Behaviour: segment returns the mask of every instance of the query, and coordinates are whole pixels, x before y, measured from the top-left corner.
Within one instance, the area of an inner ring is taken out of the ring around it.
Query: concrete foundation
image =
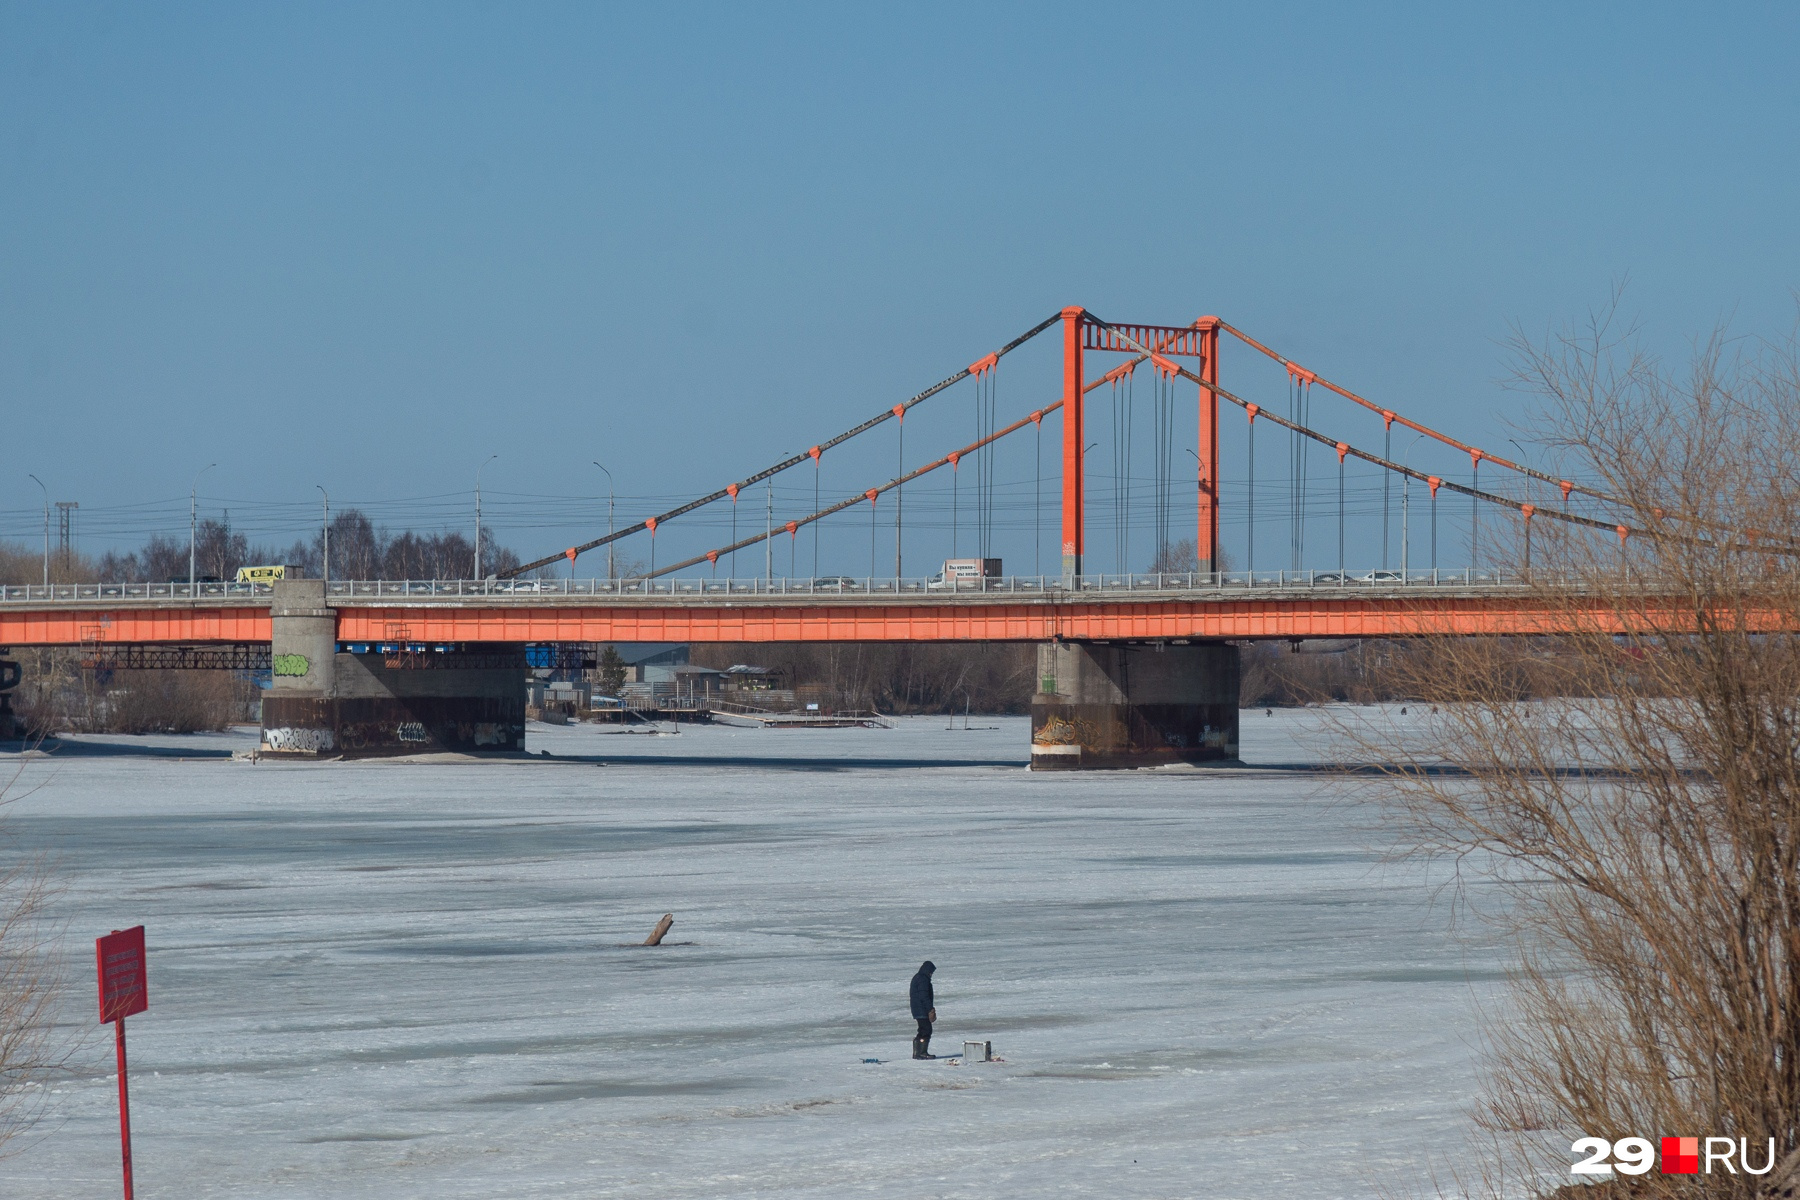
[[[25,731],[22,723],[11,708],[10,693],[21,682],[22,676],[21,663],[3,658],[6,648],[0,648],[0,742],[23,739]]]
[[[1238,761],[1239,667],[1237,647],[1223,643],[1057,643],[1040,645],[1038,656],[1039,691],[1032,697],[1032,769],[1116,769],[1178,762],[1228,764]]]
[[[360,655],[336,652],[336,612],[326,607],[322,581],[295,580],[277,583],[272,610],[272,684],[262,703],[262,753],[298,757],[361,757],[443,750],[482,752],[523,750],[527,669],[523,650],[489,647],[476,654]]]

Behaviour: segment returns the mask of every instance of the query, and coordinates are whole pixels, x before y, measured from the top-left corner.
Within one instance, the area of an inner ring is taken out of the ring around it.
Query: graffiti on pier
[[[302,677],[308,674],[310,662],[306,655],[294,654],[281,654],[273,656],[271,663],[272,674],[276,676]]]
[[[282,727],[265,730],[263,734],[263,747],[269,751],[289,753],[320,753],[335,749],[336,740],[331,729]]]
[[[430,736],[423,724],[418,722],[404,722],[397,727],[396,734],[399,741],[405,743],[422,743],[430,741]]]
[[[1032,739],[1034,744],[1047,745],[1080,745],[1093,739],[1094,732],[1085,721],[1050,715],[1040,728],[1034,731]]]

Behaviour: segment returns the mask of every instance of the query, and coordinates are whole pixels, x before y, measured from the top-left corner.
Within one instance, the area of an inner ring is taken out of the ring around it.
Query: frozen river
[[[1244,770],[1035,775],[1024,770],[1026,722],[976,718],[997,730],[946,731],[943,718],[907,720],[897,730],[685,730],[675,738],[532,726],[529,746],[559,756],[539,762],[255,764],[230,758],[253,734],[90,740],[86,751],[31,765],[11,826],[24,845],[55,856],[81,1064],[21,1153],[0,1163],[0,1196],[85,1197],[117,1194],[118,1156],[109,1031],[92,1027],[92,936],[141,922],[148,927],[151,1011],[130,1021],[136,1176],[140,1197],[1360,1197],[1422,1180],[1456,1145],[1472,1085],[1472,1004],[1498,977],[1498,952],[1454,935],[1418,869],[1383,866],[1368,799],[1348,802],[1319,775],[1271,767],[1317,760],[1317,713],[1244,714]],[[988,1038],[1004,1063],[910,1062],[907,979],[925,957],[938,963],[938,1052]],[[671,946],[633,949],[664,912],[676,913]]]

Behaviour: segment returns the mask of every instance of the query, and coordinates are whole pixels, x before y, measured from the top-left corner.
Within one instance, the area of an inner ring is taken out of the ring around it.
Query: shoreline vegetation
[[[1543,405],[1534,440],[1562,477],[1585,480],[1629,537],[1539,520],[1535,529],[1496,520],[1509,570],[1537,568],[1541,598],[1557,612],[1557,637],[1533,643],[1491,638],[1442,639],[1389,659],[1391,687],[1438,707],[1430,742],[1366,734],[1361,749],[1396,764],[1381,786],[1406,854],[1457,865],[1451,889],[1459,909],[1507,938],[1513,955],[1505,999],[1482,1014],[1482,1085],[1472,1116],[1482,1156],[1438,1168],[1456,1195],[1762,1200],[1800,1187],[1800,571],[1800,457],[1789,428],[1800,399],[1800,344],[1743,343],[1715,333],[1679,364],[1657,359],[1607,313],[1541,344],[1515,337],[1515,383]],[[1650,1147],[1675,1134],[1775,1146],[1772,1172],[1617,1170],[1593,1191],[1571,1187],[1572,1143],[1583,1138]],[[1540,720],[1519,700],[1529,693],[1565,695],[1556,721]],[[1546,508],[1561,501],[1553,484],[1522,489],[1521,500]],[[1430,761],[1459,768],[1450,775],[1421,770]]]

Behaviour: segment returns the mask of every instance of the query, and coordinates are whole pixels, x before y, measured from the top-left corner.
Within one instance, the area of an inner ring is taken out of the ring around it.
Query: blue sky
[[[1335,380],[1471,440],[1501,446],[1527,401],[1501,387],[1510,327],[1537,333],[1584,316],[1627,279],[1626,310],[1674,354],[1722,320],[1741,333],[1783,336],[1793,327],[1798,270],[1795,9],[1771,6],[624,5],[105,5],[0,3],[0,538],[37,539],[42,498],[28,471],[82,507],[81,546],[92,551],[185,530],[189,482],[202,466],[201,506],[270,541],[289,541],[312,522],[318,484],[395,526],[461,527],[481,461],[489,520],[527,556],[591,536],[605,509],[597,457],[614,471],[622,519],[745,475],[914,393],[1069,303],[1117,320],[1178,323],[1216,312]],[[1000,543],[1011,566],[1031,567],[1032,450],[1003,453]],[[968,441],[973,400],[965,388],[907,421],[909,460]],[[1008,419],[1054,398],[1055,349],[1046,343],[1004,368],[997,405]],[[948,533],[949,488],[923,485],[908,500],[908,568],[934,567]],[[891,475],[895,448],[887,435],[820,468],[827,500]],[[865,571],[869,532],[861,513],[827,530],[822,569]],[[1228,345],[1223,382],[1279,406],[1282,380]],[[661,561],[723,541],[728,510],[661,534]],[[1242,538],[1239,430],[1227,414],[1228,541]],[[1315,400],[1315,423],[1372,446],[1380,424]],[[783,478],[778,517],[811,509],[811,474]],[[1280,447],[1263,445],[1258,486],[1279,489]]]

